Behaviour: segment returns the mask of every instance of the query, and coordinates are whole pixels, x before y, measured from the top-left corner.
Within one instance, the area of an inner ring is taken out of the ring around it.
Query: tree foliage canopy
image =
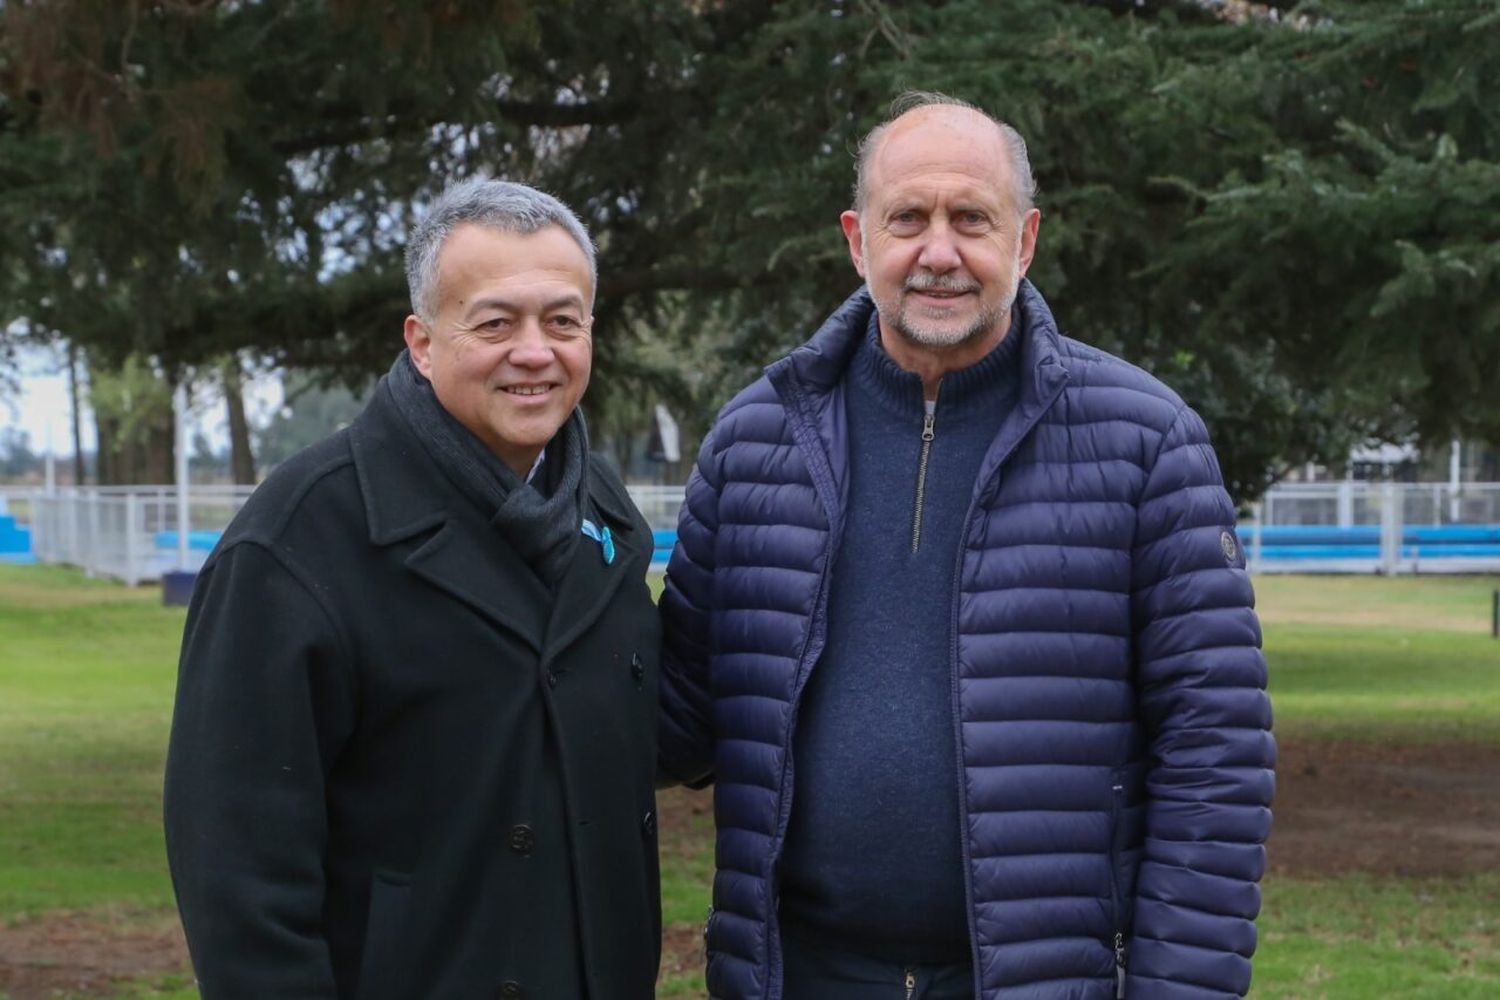
[[[287,364],[366,375],[388,366],[407,305],[399,251],[410,219],[448,179],[483,170],[538,185],[576,207],[601,245],[596,378],[588,400],[598,422],[638,410],[643,387],[693,402],[699,426],[731,388],[806,334],[857,282],[836,229],[853,177],[851,149],[902,88],[940,89],[976,102],[1015,124],[1030,141],[1045,220],[1033,275],[1067,331],[1161,373],[1206,415],[1235,493],[1248,498],[1290,463],[1342,460],[1351,443],[1370,436],[1444,438],[1458,432],[1500,441],[1500,45],[1500,16],[1488,0],[1320,0],[1226,18],[1222,4],[1182,0],[925,0],[530,0],[366,3],[304,0],[11,0],[0,12],[0,320],[25,317],[30,336],[64,336],[99,356],[151,355],[169,370],[247,348]]]

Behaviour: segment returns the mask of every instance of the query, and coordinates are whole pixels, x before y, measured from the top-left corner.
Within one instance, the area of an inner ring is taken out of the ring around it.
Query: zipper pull
[[[907,968],[905,974],[905,985],[906,995],[905,1000],[912,1000],[915,992],[916,982],[913,968]]]
[[[1122,932],[1116,932],[1114,939],[1114,951],[1117,985],[1116,996],[1117,1000],[1121,1000],[1125,997],[1126,979],[1126,952]]]
[[[935,436],[935,413],[929,411],[924,416],[922,435],[923,442],[930,442],[934,440]]]

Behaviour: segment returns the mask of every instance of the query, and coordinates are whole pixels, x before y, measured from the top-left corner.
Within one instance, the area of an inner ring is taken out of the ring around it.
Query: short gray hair
[[[431,321],[439,255],[444,242],[457,226],[471,224],[527,235],[551,225],[559,226],[579,245],[588,261],[592,292],[597,293],[597,269],[594,246],[585,226],[569,208],[555,197],[525,185],[480,176],[452,184],[441,193],[424,218],[411,229],[405,251],[405,268],[413,313],[425,321]]]
[[[868,197],[868,178],[873,157],[890,126],[903,115],[919,108],[937,106],[963,108],[980,114],[996,127],[1009,153],[1014,187],[1014,199],[1019,213],[1023,214],[1034,207],[1037,187],[1031,168],[1026,142],[1017,130],[972,103],[942,93],[925,91],[905,91],[892,102],[887,117],[861,140],[856,153],[857,171],[853,194],[854,210],[862,211]]]

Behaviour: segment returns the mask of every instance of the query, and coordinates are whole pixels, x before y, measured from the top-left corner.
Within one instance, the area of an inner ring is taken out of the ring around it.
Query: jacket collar
[[[422,533],[444,523],[448,517],[448,506],[454,502],[450,485],[428,453],[405,424],[390,396],[390,389],[382,377],[369,404],[350,428],[351,449],[365,508],[370,543],[385,546]]]
[[[765,370],[766,377],[784,403],[790,431],[800,447],[814,488],[837,536],[841,531],[847,481],[847,431],[842,381],[876,308],[866,286],[862,286],[829,317],[809,341]],[[1022,314],[1017,330],[1021,337],[1020,392],[1018,403],[1005,418],[982,463],[976,487],[993,488],[993,473],[1010,455],[1062,393],[1070,374],[1063,363],[1062,342],[1049,306],[1029,280],[1021,280],[1016,303]]]
[[[616,557],[606,566],[601,544],[580,537],[570,566],[551,595],[510,546],[500,541],[473,504],[453,487],[406,425],[382,381],[368,406],[350,429],[350,444],[366,514],[370,543],[386,548],[430,534],[404,558],[408,569],[522,638],[547,661],[579,636],[601,614],[638,555],[652,544],[634,516],[628,496],[611,475],[590,475],[590,503],[610,525]]]

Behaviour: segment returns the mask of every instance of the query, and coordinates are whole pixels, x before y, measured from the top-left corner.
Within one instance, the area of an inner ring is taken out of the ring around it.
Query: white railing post
[[[1249,571],[1253,574],[1260,572],[1262,554],[1264,525],[1261,519],[1262,515],[1262,502],[1257,502],[1252,505],[1252,519],[1253,531],[1251,557]]]
[[[101,550],[104,533],[102,522],[103,518],[102,501],[96,495],[89,504],[90,544],[91,550],[97,553]],[[90,560],[90,565],[84,567],[86,576],[93,577],[96,572],[96,568],[93,564],[94,560]]]
[[[1402,520],[1396,484],[1388,482],[1383,485],[1382,494],[1380,559],[1381,572],[1389,577],[1395,575],[1399,565]]]
[[[190,472],[187,433],[188,422],[187,413],[187,386],[180,378],[174,392],[175,469],[176,483],[178,571],[188,570],[189,487],[190,483]]]
[[[135,529],[138,506],[137,494],[129,491],[125,496],[124,524],[125,538],[124,552],[125,556],[124,579],[127,586],[135,586],[139,581],[136,550],[137,542]]]
[[[81,506],[85,498],[76,490],[67,494],[69,532],[66,561],[73,565],[83,565],[84,551],[81,526],[82,516]]]
[[[1458,523],[1460,519],[1460,500],[1462,477],[1462,444],[1458,438],[1453,438],[1450,447],[1449,490],[1449,523]]]

